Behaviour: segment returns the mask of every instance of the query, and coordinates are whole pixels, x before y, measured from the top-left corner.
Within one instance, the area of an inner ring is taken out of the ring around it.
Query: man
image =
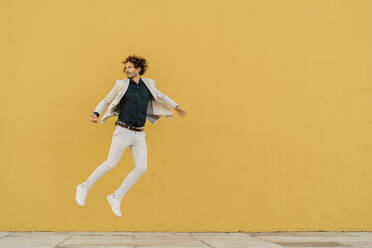
[[[98,118],[107,107],[107,110],[101,118],[100,124],[103,124],[109,117],[118,116],[118,120],[116,121],[110,150],[107,159],[95,169],[86,181],[78,185],[76,191],[76,201],[80,206],[84,206],[87,194],[97,180],[117,165],[125,149],[129,146],[134,160],[134,167],[116,191],[106,197],[115,215],[121,216],[120,204],[123,197],[128,191],[147,170],[147,147],[144,129],[146,118],[153,124],[162,116],[166,116],[169,120],[172,116],[172,107],[182,117],[186,116],[186,111],[182,109],[176,102],[161,92],[156,87],[154,80],[141,77],[148,68],[147,62],[144,58],[133,55],[126,58],[123,62],[127,79],[121,80],[117,80],[113,88],[108,94],[96,107],[94,111],[90,116],[90,120],[96,124]]]

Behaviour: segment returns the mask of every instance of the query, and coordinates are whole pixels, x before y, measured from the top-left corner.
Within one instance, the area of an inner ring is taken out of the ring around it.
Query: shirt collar
[[[139,84],[135,83],[131,78],[130,81],[130,85],[134,86],[132,87],[140,88],[144,86],[144,82],[143,81],[141,77],[138,83]]]

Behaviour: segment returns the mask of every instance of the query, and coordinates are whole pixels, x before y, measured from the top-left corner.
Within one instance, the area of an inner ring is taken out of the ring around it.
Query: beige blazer
[[[173,115],[171,108],[175,109],[178,104],[173,100],[161,92],[156,88],[155,81],[150,78],[141,78],[153,97],[151,101],[149,101],[147,109],[147,119],[153,124],[162,116],[166,116],[169,120]],[[107,110],[101,118],[100,123],[102,124],[110,117],[119,115],[119,104],[121,99],[124,95],[129,85],[130,79],[124,79],[122,80],[117,80],[114,86],[104,99],[101,100],[93,112],[98,112],[100,116],[107,107]]]

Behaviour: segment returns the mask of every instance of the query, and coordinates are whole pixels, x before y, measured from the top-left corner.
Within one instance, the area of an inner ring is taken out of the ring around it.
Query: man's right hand
[[[96,123],[98,119],[98,117],[94,114],[92,113],[89,117],[92,122]]]

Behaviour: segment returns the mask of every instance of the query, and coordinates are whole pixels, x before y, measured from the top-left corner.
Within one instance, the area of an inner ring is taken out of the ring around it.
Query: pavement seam
[[[200,239],[194,236],[192,232],[191,235],[194,239],[198,240],[208,246],[208,247],[215,248],[215,247],[209,244],[205,241],[200,238]]]
[[[60,242],[56,244],[55,248],[59,248],[61,244],[73,236],[73,233],[70,234],[70,235]]]
[[[13,233],[11,232],[10,231],[7,235],[3,236],[0,237],[0,238],[4,238],[7,237]]]

